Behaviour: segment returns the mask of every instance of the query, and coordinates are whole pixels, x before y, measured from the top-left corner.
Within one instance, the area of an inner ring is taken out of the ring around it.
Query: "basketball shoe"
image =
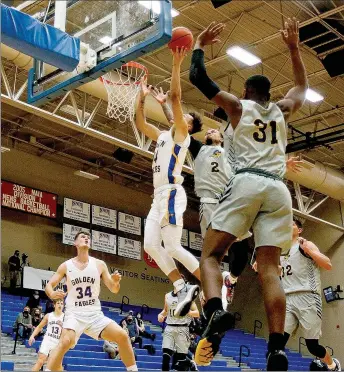
[[[328,366],[328,370],[331,371],[341,371],[341,365],[338,359],[334,358],[332,358],[334,363],[335,363],[336,366],[332,369],[331,370]]]
[[[268,352],[267,357],[267,371],[287,371],[288,369],[288,359],[286,353],[282,350],[274,350],[276,351],[272,351]]]
[[[196,285],[186,284],[183,289],[178,292],[177,291],[178,300],[178,304],[175,310],[174,316],[178,317],[182,317],[186,315],[187,315],[190,310],[192,303],[197,297],[199,293],[200,289],[198,285]]]
[[[232,277],[231,276],[229,272],[225,271],[222,274],[223,279],[222,296],[222,300],[224,309],[226,309],[227,305],[231,305],[234,297],[234,290],[236,285],[237,279]]]
[[[234,316],[228,312],[223,310],[218,310],[213,313],[199,342],[195,354],[195,361],[197,365],[208,366],[210,365],[212,360],[218,351],[221,341],[224,336],[226,331],[234,327]]]

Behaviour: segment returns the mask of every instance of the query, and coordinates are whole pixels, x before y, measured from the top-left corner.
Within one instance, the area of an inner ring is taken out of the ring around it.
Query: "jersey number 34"
[[[267,123],[261,122],[263,121],[259,119],[255,119],[254,123],[257,127],[257,131],[254,132],[253,135],[254,140],[261,143],[265,143],[267,139],[267,135],[266,131],[268,127],[268,125],[271,129],[271,144],[276,144],[278,143],[277,136],[277,125],[276,121],[271,121]]]

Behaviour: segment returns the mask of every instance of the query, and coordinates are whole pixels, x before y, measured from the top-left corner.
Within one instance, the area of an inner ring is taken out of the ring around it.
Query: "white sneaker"
[[[190,310],[192,303],[197,297],[199,294],[200,289],[198,285],[194,285],[186,284],[184,288],[180,291],[177,293],[178,299],[178,304],[175,310],[174,316],[179,317],[181,317],[187,315]]]

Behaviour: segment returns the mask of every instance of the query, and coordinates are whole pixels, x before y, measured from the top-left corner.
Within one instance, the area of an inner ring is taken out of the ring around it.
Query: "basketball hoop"
[[[140,88],[140,80],[148,76],[148,69],[141,64],[134,61],[130,61],[119,68],[109,72],[100,78],[106,88],[108,95],[107,115],[111,118],[115,119],[122,123],[126,122],[129,118],[132,121],[134,117],[136,96]]]

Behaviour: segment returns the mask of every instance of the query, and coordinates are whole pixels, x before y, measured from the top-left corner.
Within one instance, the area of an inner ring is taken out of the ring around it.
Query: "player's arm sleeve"
[[[207,74],[205,65],[204,60],[204,51],[200,49],[195,49],[192,54],[192,58],[191,63],[189,77],[190,82],[194,85],[211,101],[220,91],[220,89],[216,83],[212,80],[211,80]]]
[[[200,141],[196,140],[195,140],[191,135],[190,140],[189,150],[194,160],[197,157],[199,152],[203,145]]]

